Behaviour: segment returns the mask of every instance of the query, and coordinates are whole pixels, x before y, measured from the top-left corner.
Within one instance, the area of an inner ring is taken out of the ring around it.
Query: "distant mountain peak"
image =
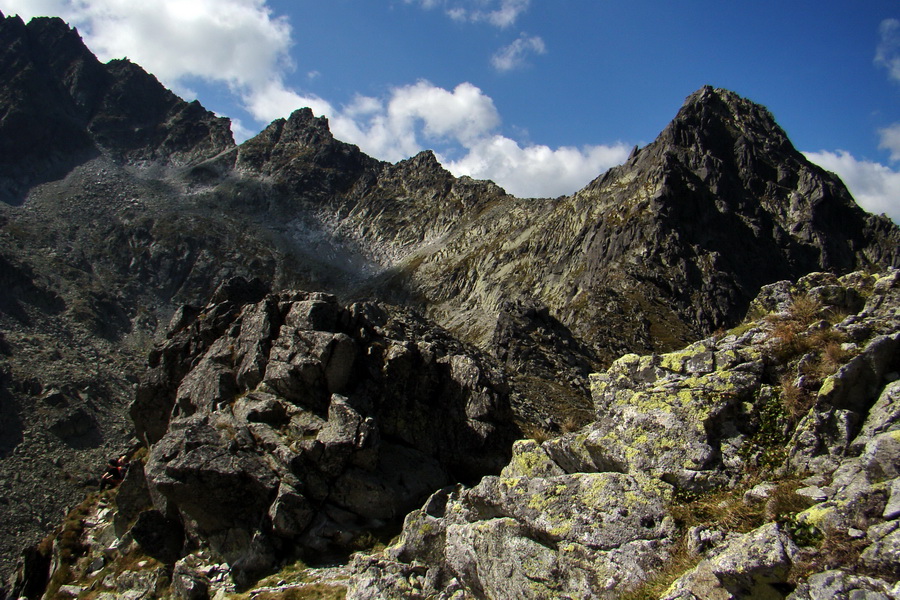
[[[116,60],[101,64],[86,46],[77,31],[57,17],[36,17],[26,25],[16,16],[0,19],[0,72],[5,73],[0,98],[4,111],[0,124],[0,200],[17,203],[31,185],[59,177],[89,158],[102,154],[123,162],[155,161],[170,164],[185,164],[210,157],[234,145],[229,121],[203,109],[199,104],[186,102],[165,88],[156,78],[128,60]]]

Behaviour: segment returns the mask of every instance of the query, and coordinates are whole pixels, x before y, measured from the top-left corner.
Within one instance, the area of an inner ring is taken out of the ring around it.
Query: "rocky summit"
[[[125,59],[102,64],[62,20],[0,17],[0,522],[0,575],[16,598],[756,598],[897,598],[897,392],[900,229],[887,218],[864,213],[838,178],[805,160],[765,108],[726,90],[706,86],[692,94],[656,140],[569,197],[517,199],[492,182],[453,176],[427,151],[393,165],[333,137],[327,121],[303,107],[238,146],[225,120],[165,89],[152,75]],[[113,489],[98,489],[107,458],[128,456],[128,475]]]

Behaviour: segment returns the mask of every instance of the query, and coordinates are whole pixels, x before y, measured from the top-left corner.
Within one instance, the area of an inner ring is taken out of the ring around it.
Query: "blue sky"
[[[141,0],[0,0],[0,9],[9,16],[59,15],[78,27],[89,46],[103,60],[127,55],[177,92],[233,119],[238,140],[255,134],[270,121],[306,104],[330,119],[334,135],[381,159],[396,161],[427,148],[435,150],[444,165],[454,173],[492,179],[518,196],[553,196],[572,193],[611,166],[622,162],[633,145],[650,143],[675,114],[686,96],[705,84],[731,89],[768,107],[796,145],[809,158],[842,176],[862,206],[900,221],[900,8],[899,1],[757,1],[469,0]]]

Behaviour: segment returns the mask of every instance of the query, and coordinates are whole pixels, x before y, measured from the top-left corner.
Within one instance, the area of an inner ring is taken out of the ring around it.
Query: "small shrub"
[[[583,425],[577,417],[573,415],[568,415],[561,425],[561,430],[566,433],[574,432],[579,430]]]
[[[796,424],[812,407],[815,402],[815,397],[809,392],[794,385],[792,376],[789,372],[780,379],[781,391],[780,397],[785,410],[792,424]]]
[[[536,443],[540,444],[553,438],[554,434],[543,427],[532,424],[527,424],[521,427],[522,433],[526,438],[534,440]]]
[[[842,345],[839,341],[831,341],[826,344],[822,354],[817,375],[823,379],[835,373],[839,368],[853,357],[853,353],[844,349]]]
[[[823,308],[822,304],[806,295],[794,297],[791,305],[788,310],[789,319],[798,322],[804,327],[821,317]]]
[[[787,455],[786,449],[791,422],[776,387],[764,386],[756,395],[754,402],[756,410],[753,415],[755,431],[744,443],[739,452],[747,472],[751,477],[762,478],[782,465]]]

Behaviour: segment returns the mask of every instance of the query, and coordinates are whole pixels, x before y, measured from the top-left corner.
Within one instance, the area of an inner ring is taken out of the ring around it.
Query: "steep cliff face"
[[[214,294],[213,303],[200,310],[187,307],[177,314],[168,337],[151,355],[151,369],[140,385],[130,411],[139,437],[149,445],[149,455],[139,478],[123,483],[119,536],[129,529],[139,545],[157,559],[171,562],[185,555],[184,547],[207,547],[230,563],[236,581],[247,583],[294,556],[321,561],[323,554],[345,552],[374,531],[397,528],[403,516],[434,490],[459,480],[475,481],[505,464],[514,434],[509,401],[510,389],[500,366],[410,313],[369,303],[343,307],[326,294],[294,292],[267,295],[261,283],[231,280]],[[142,524],[155,520],[178,532],[179,543],[161,546]]]

